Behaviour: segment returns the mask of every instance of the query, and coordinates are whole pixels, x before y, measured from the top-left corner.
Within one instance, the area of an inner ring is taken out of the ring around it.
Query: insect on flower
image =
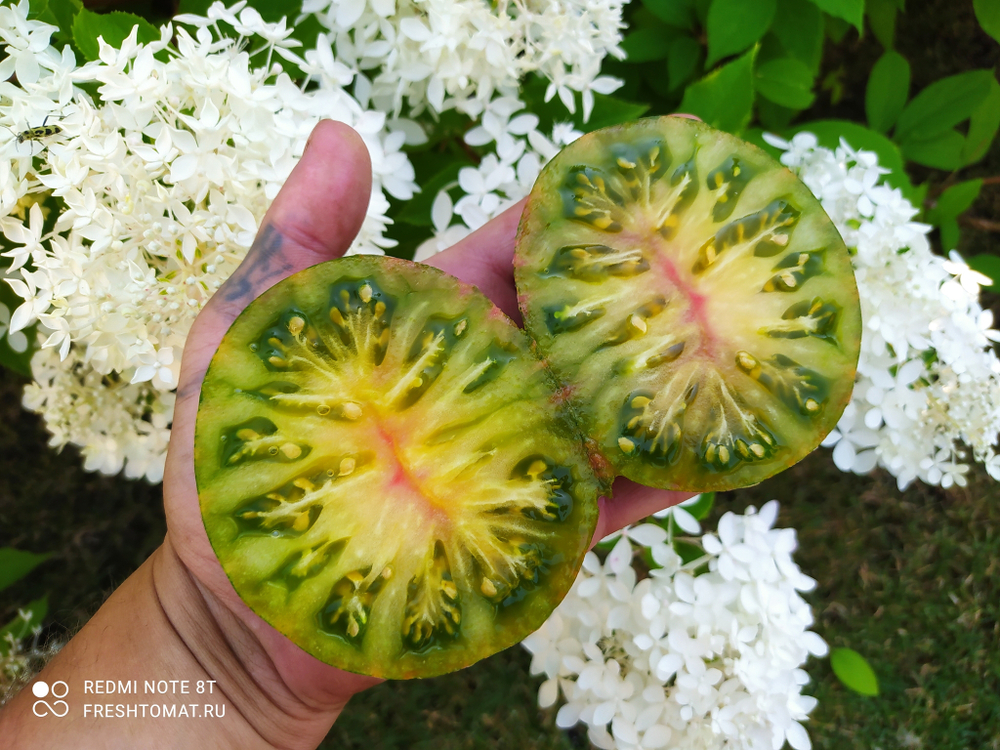
[[[16,141],[18,145],[25,142],[40,142],[47,138],[63,133],[62,127],[58,125],[47,125],[47,121],[51,115],[47,115],[40,126],[30,127],[26,130],[16,135]],[[8,127],[7,129],[14,133],[15,131]]]

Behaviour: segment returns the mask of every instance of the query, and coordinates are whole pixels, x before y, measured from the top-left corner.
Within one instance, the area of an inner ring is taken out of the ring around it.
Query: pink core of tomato
[[[717,353],[719,341],[711,324],[708,308],[708,296],[697,291],[688,276],[680,271],[674,261],[678,254],[667,248],[653,254],[659,269],[669,282],[669,287],[677,290],[686,301],[685,321],[695,326],[700,333],[698,349],[690,354],[698,353],[711,358]]]
[[[386,494],[393,498],[406,498],[424,519],[432,519],[437,523],[448,523],[450,518],[446,508],[447,504],[428,490],[428,478],[415,474],[405,460],[391,428],[386,428],[378,417],[373,417],[373,427],[377,439],[380,458],[385,465],[393,467],[391,475],[384,484]]]

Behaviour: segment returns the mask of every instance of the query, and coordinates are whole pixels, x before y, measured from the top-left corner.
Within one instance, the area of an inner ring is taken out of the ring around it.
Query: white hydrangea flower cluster
[[[953,250],[947,259],[933,254],[926,236],[930,226],[912,221],[918,210],[900,194],[880,181],[887,170],[879,166],[876,153],[853,150],[844,140],[836,151],[820,147],[812,133],[799,133],[790,142],[766,134],[767,142],[785,151],[780,160],[794,170],[820,200],[852,251],[864,324],[857,381],[852,398],[838,424],[823,444],[833,448],[833,459],[840,470],[864,474],[878,465],[893,473],[901,491],[916,479],[946,488],[966,484],[968,448],[994,479],[1000,480],[1000,458],[996,446],[1000,430],[1000,364],[992,345],[1000,340],[1000,331],[993,329],[993,314],[979,305],[979,287],[991,280],[969,268]]]
[[[151,413],[171,419],[172,399],[187,331],[198,312],[243,258],[269,205],[302,153],[308,134],[322,117],[346,122],[361,134],[372,158],[374,177],[369,213],[350,252],[380,253],[393,243],[384,236],[389,196],[408,200],[417,188],[411,164],[403,151],[404,131],[387,127],[385,113],[367,110],[343,89],[354,77],[340,68],[333,71],[315,54],[297,55],[284,23],[268,24],[242,1],[228,9],[216,2],[205,17],[186,16],[175,19],[192,27],[164,25],[159,41],[137,44],[135,29],[119,50],[102,43],[99,60],[78,66],[70,47],[58,51],[48,43],[54,27],[28,18],[28,0],[0,9],[0,37],[9,56],[0,65],[0,123],[12,132],[0,148],[0,230],[14,246],[7,282],[25,302],[10,316],[9,331],[14,334],[38,320],[46,336],[42,348],[57,348],[62,364],[54,366],[46,353],[39,354],[38,383],[26,396],[25,405],[43,414],[57,446],[72,442],[82,447],[89,467],[115,474],[125,462],[127,475],[160,480],[166,442],[165,426],[148,422]],[[40,142],[15,136],[46,121],[61,131]],[[307,86],[294,84],[277,59],[297,64],[314,82]],[[236,29],[236,38],[223,36],[220,21]]]
[[[313,14],[328,31],[316,44],[320,51],[332,45],[337,62],[358,74],[353,93],[364,105],[370,100],[377,109],[398,116],[406,104],[414,115],[428,108],[436,114],[452,108],[477,118],[493,98],[516,95],[525,76],[533,72],[549,80],[546,100],[557,95],[570,112],[575,112],[575,93],[582,93],[585,120],[593,101],[593,92],[608,93],[621,85],[615,78],[599,75],[602,59],[609,54],[622,58],[622,0],[432,0],[304,0],[303,15]]]
[[[801,667],[810,655],[826,655],[826,643],[808,628],[814,623],[810,608],[798,593],[813,589],[815,581],[801,572],[791,557],[797,541],[794,529],[774,529],[779,504],[772,500],[758,512],[751,506],[743,516],[728,512],[720,520],[717,534],[706,534],[699,539],[704,555],[684,565],[674,549],[667,531],[658,524],[646,523],[626,528],[602,564],[596,553],[590,552],[571,591],[543,626],[522,643],[533,654],[530,673],[546,675],[538,694],[541,707],[554,706],[561,691],[566,702],[557,713],[556,724],[564,729],[583,721],[593,744],[605,750],[650,750],[654,748],[775,750],[787,743],[796,750],[812,747],[802,723],[817,703],[800,691],[810,678]],[[637,581],[633,544],[648,551],[655,563],[647,577]]]

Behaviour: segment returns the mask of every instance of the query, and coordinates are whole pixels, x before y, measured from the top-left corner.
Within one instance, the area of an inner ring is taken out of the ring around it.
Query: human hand
[[[194,476],[193,455],[194,428],[201,383],[214,352],[232,322],[253,299],[278,281],[316,263],[343,255],[363,222],[371,190],[371,169],[364,143],[352,130],[328,120],[317,126],[302,158],[274,202],[246,259],[206,306],[191,329],[184,352],[170,448],[163,481],[168,530],[163,552],[162,598],[170,598],[171,581],[189,577],[201,600],[202,615],[217,624],[220,636],[234,646],[238,662],[232,669],[245,668],[255,688],[248,690],[239,709],[262,738],[273,744],[289,736],[304,748],[316,746],[351,695],[374,684],[379,680],[334,669],[306,653],[253,613],[238,597],[212,550],[202,522]],[[514,238],[523,203],[518,204],[461,242],[427,262],[479,288],[516,322],[520,322],[513,279]],[[595,541],[629,523],[688,498],[691,494],[650,489],[620,478],[615,482],[613,499],[600,498],[600,514]],[[279,706],[281,718],[275,719],[267,709]]]

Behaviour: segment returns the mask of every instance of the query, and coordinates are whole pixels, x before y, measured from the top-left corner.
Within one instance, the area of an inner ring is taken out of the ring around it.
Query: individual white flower
[[[958,252],[952,248],[949,253],[949,260],[941,262],[942,267],[956,278],[942,285],[942,294],[957,299],[962,299],[961,295],[956,291],[951,291],[950,285],[957,282],[965,292],[978,297],[980,286],[990,286],[994,281],[987,276],[970,268],[962,259]]]
[[[4,253],[3,256],[12,258],[12,262],[6,272],[8,275],[19,269],[35,254],[42,252],[41,241],[44,219],[41,205],[35,202],[28,211],[29,216],[27,225],[11,216],[7,216],[0,219],[0,228],[7,240],[22,246]]]
[[[17,6],[7,7],[0,7],[0,39],[5,44],[6,57],[0,63],[0,81],[5,81],[13,75],[17,76],[20,86],[30,86],[38,81],[41,70],[39,62],[42,53],[48,49],[51,34],[59,29],[55,26],[29,19],[29,0],[22,0]]]
[[[585,122],[589,120],[594,104],[594,92],[607,95],[612,93],[623,85],[623,80],[609,76],[599,76],[600,60],[592,58],[583,62],[579,73],[570,78],[575,89],[582,92],[582,115]]]
[[[471,230],[468,225],[458,224],[449,226],[454,212],[454,204],[448,192],[449,186],[439,192],[432,203],[431,218],[435,234],[417,247],[413,259],[421,263],[436,253],[453,245],[468,235]]]
[[[150,381],[159,388],[163,390],[169,390],[177,386],[176,377],[171,367],[175,361],[173,347],[164,347],[156,351],[151,351],[140,354],[134,357],[138,364],[131,380],[132,384]]]
[[[471,229],[477,229],[497,214],[504,199],[497,191],[500,186],[513,180],[516,176],[513,168],[500,162],[495,154],[488,154],[477,167],[465,167],[460,170],[458,177],[459,185],[466,194],[455,203],[454,212],[460,216]]]

